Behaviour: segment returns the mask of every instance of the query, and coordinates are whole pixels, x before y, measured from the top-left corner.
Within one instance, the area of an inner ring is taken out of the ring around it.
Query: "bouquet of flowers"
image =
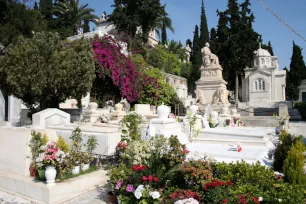
[[[37,166],[41,169],[46,166],[56,166],[57,163],[61,163],[64,159],[65,157],[65,153],[59,149],[54,141],[50,141],[45,145],[41,146],[40,149],[41,153],[39,155],[36,159]]]

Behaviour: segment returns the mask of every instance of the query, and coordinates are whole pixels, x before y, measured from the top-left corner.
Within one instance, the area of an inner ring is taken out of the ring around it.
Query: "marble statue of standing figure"
[[[202,55],[202,59],[204,67],[207,67],[211,65],[211,64],[215,65],[220,66],[219,62],[219,58],[214,54],[211,51],[209,47],[210,47],[209,43],[205,43],[205,47],[201,49]]]
[[[205,100],[203,91],[201,89],[197,88],[196,88],[195,92],[196,96],[196,102],[199,102],[201,104],[205,104]]]

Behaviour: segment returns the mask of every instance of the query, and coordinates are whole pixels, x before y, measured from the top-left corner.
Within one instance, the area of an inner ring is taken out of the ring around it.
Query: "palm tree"
[[[159,18],[157,20],[156,27],[155,25],[156,32],[161,40],[163,45],[167,43],[167,29],[168,29],[173,32],[174,32],[174,29],[172,25],[172,21],[169,17],[167,13],[166,14]],[[160,35],[160,29],[161,31],[161,38]]]
[[[66,0],[62,2],[59,2],[55,8],[53,9],[53,13],[57,14],[59,18],[60,17],[63,17],[69,21],[73,26],[74,24],[74,34],[78,34],[78,28],[82,27],[82,22],[87,21],[96,22],[96,20],[100,18],[99,17],[91,13],[95,12],[95,10],[90,8],[87,8],[88,4],[82,5],[80,5],[80,0],[72,0],[68,1]]]
[[[186,51],[183,47],[181,43],[179,42],[177,42],[173,40],[171,40],[171,41],[167,43],[167,49],[174,54],[176,54],[182,61],[186,60],[188,56],[187,57]]]

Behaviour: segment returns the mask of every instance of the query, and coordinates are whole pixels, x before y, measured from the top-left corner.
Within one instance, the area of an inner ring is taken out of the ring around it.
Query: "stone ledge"
[[[94,172],[87,174],[82,175],[78,177],[72,178],[62,182],[58,183],[54,186],[48,188],[44,183],[35,181],[32,177],[22,176],[14,174],[7,172],[0,172],[0,188],[12,194],[15,194],[36,203],[51,204],[58,204],[70,200],[96,188],[98,186],[107,184],[108,177],[106,175],[106,170],[99,170]]]

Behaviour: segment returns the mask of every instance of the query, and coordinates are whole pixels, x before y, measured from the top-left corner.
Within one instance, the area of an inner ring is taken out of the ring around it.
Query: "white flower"
[[[45,151],[46,150],[46,146],[44,145],[40,147],[40,150]]]
[[[260,202],[263,201],[263,197],[258,197],[258,199]]]
[[[279,202],[282,202],[282,199],[279,199]]]
[[[135,191],[134,194],[137,199],[140,199],[142,196],[142,191],[144,190],[144,186],[143,185],[139,185]]]
[[[157,199],[160,198],[160,193],[156,191],[152,192],[149,193],[149,194],[153,199]]]

